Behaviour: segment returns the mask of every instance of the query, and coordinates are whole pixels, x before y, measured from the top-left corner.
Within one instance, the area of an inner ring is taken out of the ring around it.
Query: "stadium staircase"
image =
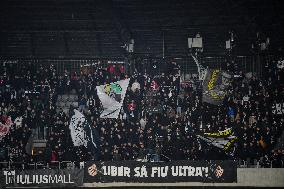
[[[76,108],[78,107],[78,96],[73,89],[70,93],[71,94],[67,94],[59,95],[57,101],[56,106],[57,104],[57,112],[60,112],[61,110],[66,114],[70,113],[69,112],[70,106],[72,106]]]
[[[72,106],[76,108],[78,107],[78,96],[75,91],[76,90],[73,90],[68,94],[59,95],[56,103],[57,107],[56,111],[58,112],[63,111],[64,113],[68,115],[70,107]],[[39,138],[38,135],[37,130],[35,129],[31,132],[33,132],[32,137],[30,140],[30,144],[27,144],[34,150],[32,151],[33,155],[34,155],[38,154],[41,150],[42,153],[46,147],[47,143],[47,140],[42,138]]]

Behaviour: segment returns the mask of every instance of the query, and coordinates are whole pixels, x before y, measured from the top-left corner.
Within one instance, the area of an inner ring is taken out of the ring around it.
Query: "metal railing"
[[[32,163],[14,162],[0,162],[0,170],[9,170],[13,169],[20,170],[27,170],[48,169],[73,169],[77,168],[81,169],[84,168],[84,162],[62,161],[54,161],[49,163],[41,162]],[[274,160],[268,162],[264,162],[260,160],[254,160],[252,163],[244,160],[238,160],[237,163],[238,168],[284,168],[284,161],[282,160],[278,161]]]
[[[17,162],[0,162],[0,170],[4,170],[19,169],[23,170],[26,169],[30,170],[45,169],[70,169],[79,168],[83,168],[82,162],[63,161],[52,161],[52,162],[45,163],[47,162],[35,162],[31,163]]]
[[[238,168],[284,168],[284,162],[283,160],[277,161],[275,160],[269,161],[255,160],[253,162],[242,160],[241,159],[238,163]]]
[[[126,67],[126,62],[121,57],[113,58],[100,58],[94,57],[92,58],[30,58],[12,58],[0,59],[0,64],[10,64],[14,66],[13,69],[16,71],[21,69],[21,64],[26,64],[30,63],[36,68],[42,65],[42,66],[48,68],[52,64],[53,64],[57,73],[60,74],[64,73],[64,70],[71,72],[75,71],[80,74],[81,66],[88,65],[96,64],[100,61],[100,66],[106,67],[110,64],[119,64],[123,63]],[[264,67],[262,67],[266,61],[271,61],[275,59],[275,55],[263,55],[259,56],[253,55],[248,56],[236,56],[235,61],[238,66],[239,71],[241,70],[244,72],[255,72],[262,76]],[[209,56],[205,56],[201,58],[201,62],[204,67],[219,69],[226,67],[226,56],[215,56],[211,57]],[[193,59],[187,56],[174,58],[178,65],[180,65],[182,74],[188,74],[197,73],[197,68],[195,63]],[[151,58],[146,58],[138,57],[133,60],[136,62],[140,60],[139,64],[143,67],[152,67],[152,64],[156,64],[156,62],[165,62],[162,58],[155,57]],[[158,68],[158,73],[162,71]]]

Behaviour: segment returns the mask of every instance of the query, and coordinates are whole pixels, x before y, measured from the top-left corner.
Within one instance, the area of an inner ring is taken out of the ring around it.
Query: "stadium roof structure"
[[[2,0],[0,7],[0,57],[124,57],[126,51],[122,48],[132,37],[135,41],[135,55],[161,57],[164,49],[165,55],[170,57],[187,56],[187,37],[193,37],[199,31],[204,39],[204,53],[208,55],[223,54],[228,31],[232,30],[236,33],[237,53],[242,54],[248,53],[257,31],[261,31],[265,36],[270,36],[272,46],[277,49],[283,45],[284,40],[283,35],[284,17],[282,13],[283,7],[280,0],[271,1],[265,0],[242,0],[238,1],[228,0],[167,0],[163,1],[123,0],[106,0],[102,1],[92,0]]]

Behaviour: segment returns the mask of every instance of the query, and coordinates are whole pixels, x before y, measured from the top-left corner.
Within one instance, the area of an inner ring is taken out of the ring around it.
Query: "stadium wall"
[[[284,187],[284,169],[282,168],[238,168],[237,171],[237,179],[238,179],[237,183],[210,183],[190,182],[168,183],[122,183],[124,182],[116,183],[84,183],[84,187],[116,187],[137,186],[152,187],[157,186],[155,187],[170,186],[184,186],[207,187],[243,187],[266,187],[264,188],[273,187]]]

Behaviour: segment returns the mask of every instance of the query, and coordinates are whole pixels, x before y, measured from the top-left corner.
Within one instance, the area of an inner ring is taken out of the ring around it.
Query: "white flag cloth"
[[[201,81],[205,80],[206,75],[207,73],[207,69],[202,66],[199,62],[197,58],[193,55],[192,56],[192,57],[194,60],[197,66],[198,70],[198,72],[199,80],[203,80]]]
[[[103,85],[101,85],[96,87],[98,96],[103,106],[103,111],[100,116],[102,118],[113,118],[117,119],[121,108],[123,103],[127,88],[129,84],[130,79],[125,79],[127,80],[122,80],[115,82]]]
[[[74,146],[82,146],[82,145],[86,147],[88,141],[86,139],[85,135],[84,124],[86,120],[84,115],[79,112],[78,110],[74,110],[75,114],[72,116],[69,127],[71,135],[71,136]]]
[[[74,110],[75,114],[72,116],[69,127],[71,135],[71,136],[74,146],[85,146],[97,159],[100,155],[100,138],[98,133],[95,128],[90,125],[83,114],[77,110]]]

